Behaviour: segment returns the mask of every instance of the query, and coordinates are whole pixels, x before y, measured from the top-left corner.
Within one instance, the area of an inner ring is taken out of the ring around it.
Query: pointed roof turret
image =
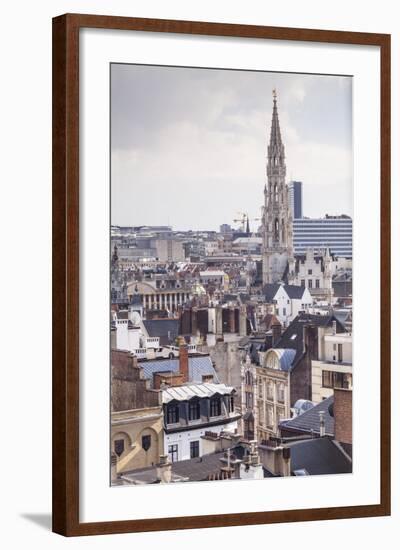
[[[251,234],[250,233],[249,218],[247,214],[246,232],[247,234]]]

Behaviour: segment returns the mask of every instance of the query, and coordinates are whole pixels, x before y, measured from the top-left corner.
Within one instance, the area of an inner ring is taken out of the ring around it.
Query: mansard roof
[[[200,398],[207,398],[212,397],[215,395],[230,395],[235,391],[233,387],[227,386],[224,384],[202,383],[198,383],[196,384],[186,384],[178,386],[172,386],[162,390],[162,400],[163,404],[167,404],[173,401],[187,401],[195,397]]]

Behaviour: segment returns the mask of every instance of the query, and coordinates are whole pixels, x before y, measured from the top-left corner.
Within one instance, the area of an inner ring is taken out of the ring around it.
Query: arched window
[[[282,240],[282,244],[286,243],[285,242],[285,228],[284,221],[282,218],[281,224]]]

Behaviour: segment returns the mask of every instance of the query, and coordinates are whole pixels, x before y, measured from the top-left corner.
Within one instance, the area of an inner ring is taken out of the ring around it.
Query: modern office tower
[[[334,255],[348,258],[352,258],[352,219],[348,216],[342,215],[340,216],[329,216],[319,219],[309,219],[305,218],[293,220],[293,243],[295,255],[304,254],[308,248],[320,249],[328,247]]]
[[[289,208],[291,209],[292,217],[293,219],[297,219],[302,218],[303,214],[302,213],[302,181],[291,181],[288,183],[289,203]]]

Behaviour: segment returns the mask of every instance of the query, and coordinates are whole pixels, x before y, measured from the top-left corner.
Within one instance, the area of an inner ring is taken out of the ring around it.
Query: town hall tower
[[[289,206],[288,188],[285,181],[286,175],[285,152],[281,137],[277,104],[277,94],[273,89],[273,108],[270,141],[267,152],[267,165],[266,170],[267,182],[264,189],[264,200],[262,232],[263,242],[262,252],[263,256],[263,284],[280,282],[287,278],[290,271],[293,267],[294,262],[293,253],[293,240],[292,217]]]

